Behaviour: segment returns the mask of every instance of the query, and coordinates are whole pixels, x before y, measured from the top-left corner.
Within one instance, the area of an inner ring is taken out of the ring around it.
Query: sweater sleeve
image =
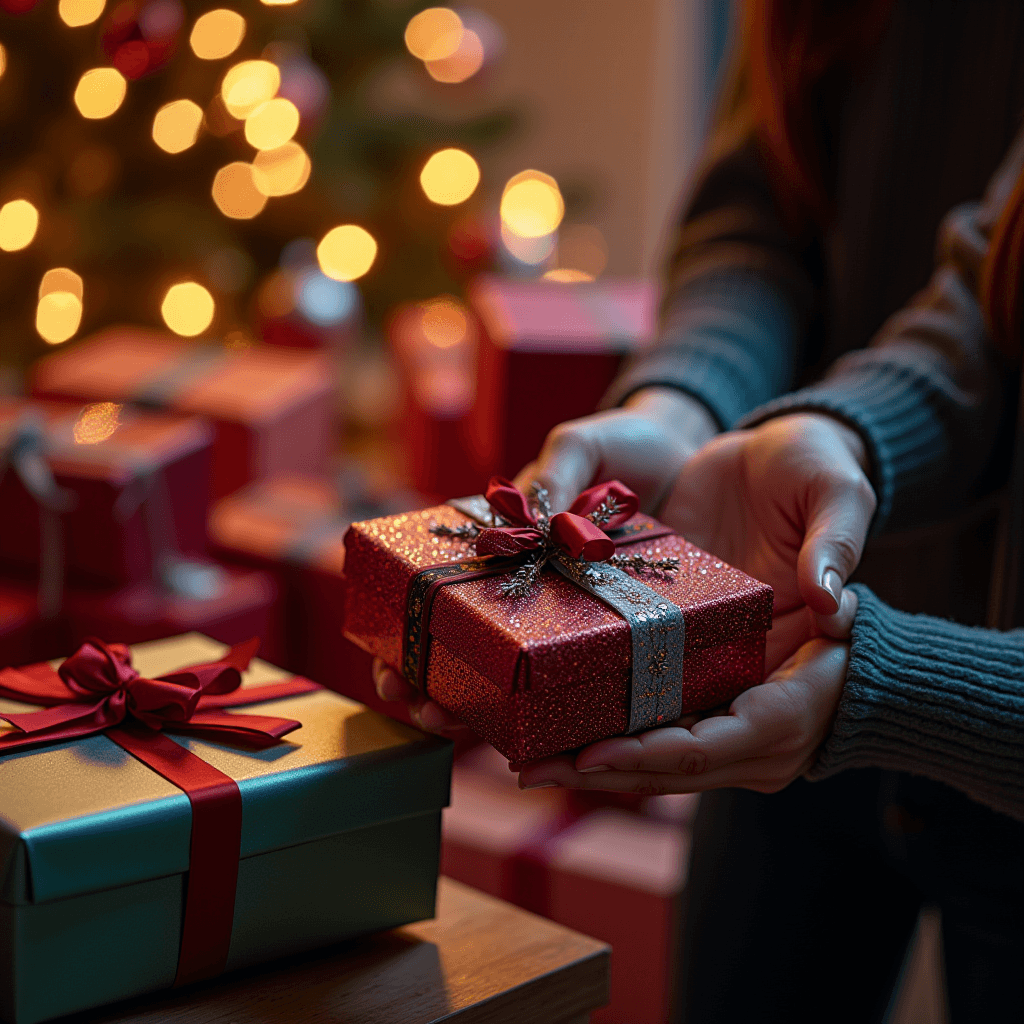
[[[792,388],[802,339],[813,310],[816,291],[806,245],[802,248],[783,223],[753,131],[744,127],[742,111],[717,130],[703,171],[698,175],[667,270],[658,344],[629,365],[606,396],[605,405],[619,405],[635,392],[649,386],[674,387],[702,401],[723,429],[730,429],[745,413]]]
[[[993,227],[1024,164],[1024,130],[991,181],[983,202],[966,203],[950,211],[939,230],[936,268],[927,287],[885,323],[868,348],[854,352],[837,361],[823,381],[772,400],[742,419],[739,426],[754,426],[768,418],[798,412],[824,412],[842,420],[862,434],[867,447],[878,504],[872,532],[918,527],[952,514],[980,495],[986,479],[1006,406],[1008,375],[987,343],[986,328],[978,296],[979,277]]]
[[[849,768],[876,767],[919,774],[957,788],[979,802],[1024,821],[1024,629],[1004,632],[960,625],[928,616],[907,614],[888,607],[863,585],[854,584],[859,604],[852,635],[847,677],[834,727],[808,777],[817,781]]]

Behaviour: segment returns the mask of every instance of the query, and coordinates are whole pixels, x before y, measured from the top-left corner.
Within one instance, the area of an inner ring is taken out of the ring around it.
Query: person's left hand
[[[818,637],[806,643],[764,682],[738,695],[725,714],[699,719],[691,718],[634,736],[606,739],[590,745],[577,754],[540,759],[520,767],[519,786],[524,789],[550,786],[647,794],[686,793],[733,786],[771,794],[782,789],[811,767],[834,719],[845,680],[849,644]]]

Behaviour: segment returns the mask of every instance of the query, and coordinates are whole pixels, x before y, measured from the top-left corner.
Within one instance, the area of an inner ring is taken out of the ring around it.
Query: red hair
[[[809,221],[824,225],[831,218],[832,206],[821,119],[816,100],[818,91],[830,71],[855,64],[876,46],[887,23],[893,0],[749,0],[746,33],[746,53],[755,128],[774,180],[776,195],[786,216],[796,226],[803,226]]]
[[[992,233],[980,280],[979,297],[991,337],[999,349],[1012,360],[1019,361],[1021,356],[1024,324],[1024,291],[1022,277],[1022,257],[1024,253],[1024,173],[1017,180]]]

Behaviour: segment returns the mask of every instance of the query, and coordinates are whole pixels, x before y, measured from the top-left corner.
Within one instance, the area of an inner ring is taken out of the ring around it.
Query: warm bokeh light
[[[456,51],[448,57],[425,61],[426,70],[434,80],[447,84],[456,84],[466,81],[479,71],[485,61],[485,51],[479,35],[474,30],[466,29]]]
[[[574,283],[586,283],[595,281],[594,276],[584,271],[571,268],[557,268],[548,271],[543,274],[543,279],[556,282],[569,284]]]
[[[600,230],[593,225],[577,224],[562,229],[559,234],[556,259],[559,268],[569,268],[583,272],[593,278],[599,277],[606,267],[608,258],[607,244]]]
[[[6,50],[1,43],[0,46],[0,76],[2,76],[6,70],[7,64],[7,57]]]
[[[252,165],[238,161],[222,167],[215,176],[212,188],[212,196],[221,213],[230,218],[243,220],[255,217],[264,209],[267,199],[255,185]]]
[[[353,281],[363,276],[372,266],[377,254],[377,245],[373,237],[364,229],[356,225],[349,224],[336,227],[327,233],[317,247],[317,258],[322,272],[328,277],[341,281]]]
[[[431,61],[445,59],[458,51],[464,32],[463,23],[458,14],[449,8],[441,7],[434,7],[423,10],[410,20],[405,31],[405,43],[410,53],[424,61]]]
[[[58,292],[70,293],[81,302],[84,295],[84,286],[82,278],[70,268],[53,268],[45,273],[42,277],[38,293],[40,298],[51,293]]]
[[[0,249],[11,252],[23,249],[31,243],[37,231],[39,222],[39,213],[33,204],[23,199],[9,201],[0,208]]]
[[[88,405],[80,413],[72,429],[74,439],[77,444],[99,444],[113,435],[120,423],[121,404],[110,402],[101,402]]]
[[[503,246],[512,257],[521,263],[533,266],[539,265],[547,261],[554,251],[556,238],[554,234],[532,237],[524,237],[514,232],[503,222],[501,226],[501,237]]]
[[[216,60],[224,58],[236,50],[244,37],[246,29],[245,19],[233,10],[217,9],[205,13],[196,20],[190,38],[190,46],[197,57],[206,60]]]
[[[548,235],[555,231],[564,216],[564,203],[556,181],[552,176],[534,170],[526,170],[512,177],[506,184],[500,207],[502,221],[514,233],[525,238],[536,238]]]
[[[280,72],[276,65],[267,61],[259,60],[247,60],[234,65],[226,74],[221,87],[221,96],[228,112],[236,118],[244,120],[259,106],[274,97],[280,85]]]
[[[262,0],[262,3],[267,6],[282,6],[294,4],[298,0]]]
[[[71,338],[77,331],[81,322],[83,307],[81,299],[76,295],[67,291],[52,291],[40,297],[36,314],[36,329],[40,336],[49,344],[59,344]]]
[[[77,27],[87,25],[96,21],[104,11],[105,0],[59,0],[58,11],[60,17],[65,24],[70,27]]]
[[[420,324],[424,337],[434,346],[445,349],[455,346],[467,338],[469,331],[469,320],[464,306],[453,296],[442,296],[421,304]]]
[[[125,97],[127,89],[127,80],[116,68],[105,67],[92,69],[82,74],[74,94],[74,102],[81,115],[88,119],[101,119],[111,116],[121,105]]]
[[[158,110],[154,118],[152,136],[157,145],[168,153],[175,154],[188,149],[196,142],[203,119],[203,111],[199,105],[188,99],[180,99],[166,104]]]
[[[302,189],[308,180],[311,170],[311,162],[305,151],[298,143],[289,142],[282,146],[274,149],[262,150],[255,155],[252,165],[253,182],[258,191],[267,197],[289,195]]]
[[[183,282],[169,287],[161,306],[161,314],[166,324],[171,330],[180,335],[190,337],[198,335],[208,328],[213,319],[215,308],[213,297],[207,289],[195,282]]]
[[[440,205],[455,205],[464,201],[472,195],[480,181],[480,169],[474,158],[469,154],[459,149],[449,148],[433,154],[426,163],[420,175],[420,183],[426,195],[431,201]]]
[[[244,133],[249,144],[260,150],[274,149],[280,147],[292,139],[299,127],[300,116],[297,107],[287,99],[277,98],[261,104],[246,119]]]

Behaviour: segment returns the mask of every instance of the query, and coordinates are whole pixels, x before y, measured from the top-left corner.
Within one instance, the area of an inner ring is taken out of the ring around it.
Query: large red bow
[[[155,730],[167,729],[266,747],[301,725],[295,720],[266,716],[230,714],[220,709],[307,692],[316,685],[298,678],[270,686],[240,689],[241,676],[257,650],[258,639],[235,646],[225,657],[212,662],[190,666],[154,679],[143,678],[133,666],[128,646],[89,639],[56,670],[45,664],[0,670],[0,696],[45,706],[47,710],[25,713],[0,713],[0,719],[8,722],[19,731],[0,737],[0,753],[92,735],[119,725],[132,718]]]
[[[615,544],[605,531],[622,525],[637,513],[639,502],[637,496],[619,481],[611,481],[590,488],[581,493],[567,511],[554,514],[550,519],[549,539],[555,546],[575,559],[590,561],[604,561],[614,554]],[[476,538],[477,553],[509,556],[544,547],[545,537],[525,495],[507,479],[495,475],[489,482],[486,492],[487,503],[511,526],[485,529]],[[587,517],[603,508],[616,510],[603,519],[604,530]]]

